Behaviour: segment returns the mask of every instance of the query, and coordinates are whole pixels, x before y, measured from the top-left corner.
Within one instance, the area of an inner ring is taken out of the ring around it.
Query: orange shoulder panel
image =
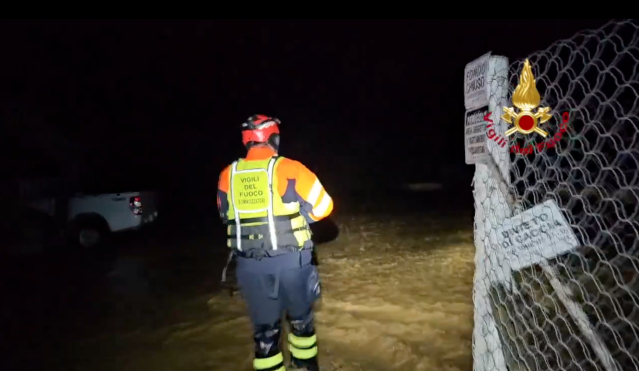
[[[279,161],[276,172],[276,176],[278,177],[278,191],[281,197],[285,194],[289,179],[296,179],[298,172],[298,164],[302,165],[294,160],[284,157]]]
[[[223,192],[228,193],[230,187],[229,183],[230,181],[230,177],[231,165],[228,165],[220,174],[218,182],[218,190],[222,191]]]
[[[313,211],[311,217],[315,220],[323,219],[331,213],[333,208],[333,201],[324,188],[316,175],[304,165],[298,161],[286,158],[283,158],[279,164],[277,172],[278,179],[282,180],[287,179],[296,179],[296,185],[295,190],[305,201],[312,205]],[[286,181],[280,181],[278,191],[283,195],[286,189]]]

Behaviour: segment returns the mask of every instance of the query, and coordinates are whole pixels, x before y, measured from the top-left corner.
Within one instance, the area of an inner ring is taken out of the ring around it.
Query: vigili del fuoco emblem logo
[[[550,107],[539,107],[541,102],[541,97],[539,93],[529,60],[526,58],[518,83],[512,96],[512,104],[516,109],[512,107],[504,107],[501,118],[513,126],[505,132],[505,136],[509,137],[517,131],[527,136],[532,133],[536,133],[545,138],[549,136],[548,132],[539,126],[549,121],[552,117]],[[557,132],[552,136],[544,141],[536,143],[530,143],[522,148],[517,144],[511,145],[510,149],[510,153],[529,154],[542,151],[545,148],[554,148],[562,138],[563,134],[567,131],[569,119],[569,112],[564,112],[562,116],[562,122]],[[492,121],[486,120],[488,122],[487,129],[492,125]],[[491,129],[487,134],[490,139]],[[492,134],[495,134],[493,129]]]
[[[545,123],[553,116],[549,114],[551,107],[539,107],[535,113],[533,110],[538,107],[541,101],[540,95],[536,87],[535,81],[529,61],[526,58],[520,77],[519,85],[516,88],[512,97],[512,104],[520,110],[517,113],[513,107],[503,107],[504,114],[501,117],[510,124],[514,124],[514,127],[507,130],[504,135],[509,136],[517,132],[524,134],[528,134],[535,132],[545,138],[548,134],[545,130],[541,129],[538,125]]]

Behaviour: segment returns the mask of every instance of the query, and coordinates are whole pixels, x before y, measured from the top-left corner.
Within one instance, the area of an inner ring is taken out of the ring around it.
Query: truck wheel
[[[103,248],[105,245],[108,234],[108,227],[106,226],[106,222],[99,218],[95,217],[89,218],[82,218],[76,221],[70,229],[70,234],[69,239],[71,243],[77,247],[87,250],[95,250]]]
[[[83,227],[78,233],[78,242],[80,246],[87,248],[96,248],[101,244],[102,240],[102,235],[99,228],[93,227]]]

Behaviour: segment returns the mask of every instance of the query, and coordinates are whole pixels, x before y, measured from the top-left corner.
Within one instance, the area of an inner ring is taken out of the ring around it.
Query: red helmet
[[[281,122],[276,118],[271,117],[264,115],[259,114],[249,117],[247,121],[242,124],[242,136],[243,144],[248,148],[258,143],[266,143],[272,146],[277,151],[279,147],[279,141],[280,137],[279,126]]]

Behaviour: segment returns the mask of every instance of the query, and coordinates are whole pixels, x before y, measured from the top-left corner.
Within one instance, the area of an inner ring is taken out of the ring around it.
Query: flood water
[[[160,326],[172,320],[172,313],[179,310],[181,300],[215,292],[219,287],[219,278],[228,253],[219,226],[210,229],[210,233],[202,233],[202,228],[183,226],[172,229],[158,228],[152,231],[115,236],[108,251],[96,252],[77,251],[49,256],[2,256],[0,263],[0,326],[3,345],[0,360],[0,369],[22,370],[33,369],[39,370],[70,369],[77,354],[72,354],[67,345],[75,341],[114,331],[124,333],[144,327]]]
[[[0,370],[99,370],[110,371],[185,370],[250,369],[251,345],[250,327],[240,299],[220,290],[220,276],[227,257],[224,230],[217,220],[209,216],[197,222],[158,225],[153,231],[119,236],[111,241],[112,249],[102,252],[79,252],[55,254],[53,258],[23,257],[2,257],[0,264],[0,335],[3,341]],[[349,316],[355,316],[365,323],[379,322],[376,328],[361,328],[363,334],[387,329],[393,333],[374,335],[385,342],[370,345],[379,358],[376,363],[385,370],[404,369],[468,369],[470,352],[472,259],[473,247],[468,241],[472,224],[469,218],[455,219],[449,236],[453,236],[449,247],[437,241],[446,241],[446,232],[437,226],[439,217],[426,221],[404,216],[410,231],[410,244],[400,238],[402,225],[394,215],[379,215],[364,224],[358,211],[343,220],[354,225],[335,240],[319,246],[320,268],[327,290],[323,305],[327,308],[318,312],[318,333],[323,334],[325,346],[320,358],[332,364],[330,370],[358,370],[365,357],[354,343],[351,350],[337,336],[352,331],[339,326],[354,322]],[[399,292],[396,285],[403,280],[400,275],[390,281],[378,281],[384,274],[367,268],[367,264],[380,268],[384,262],[415,274],[410,280],[418,287],[428,287],[428,292],[394,299],[399,311],[414,312],[433,311],[432,316],[422,315],[407,323],[387,304],[380,313],[370,311],[388,298],[371,296],[373,292]],[[410,336],[410,346],[403,348],[402,357],[410,355],[410,364],[401,363],[396,354],[385,354],[381,346],[394,336],[403,344]],[[443,334],[436,348],[421,348],[418,337],[424,333]],[[447,282],[446,276],[463,273],[463,277],[454,279],[458,286],[445,288],[446,297],[431,282]],[[362,290],[364,282],[369,282],[369,293],[362,297],[352,294]],[[437,265],[437,269],[427,268],[430,261],[447,261],[452,265]],[[421,245],[420,264],[411,262]],[[349,274],[355,274],[361,281],[344,281]],[[356,274],[342,269],[345,263],[350,269],[363,269]],[[317,237],[322,238],[326,226],[319,225]],[[408,329],[402,341],[401,329]],[[349,314],[339,314],[345,307]],[[370,232],[360,228],[372,228]]]

